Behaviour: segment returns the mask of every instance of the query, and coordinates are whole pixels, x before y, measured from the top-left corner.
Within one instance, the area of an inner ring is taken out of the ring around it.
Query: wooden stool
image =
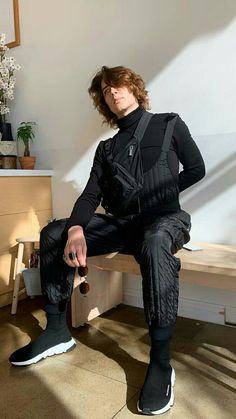
[[[25,289],[20,290],[19,292],[19,288],[21,276],[22,262],[23,262],[24,248],[26,243],[38,243],[39,241],[39,235],[37,236],[32,236],[17,238],[16,240],[18,243],[18,248],[17,259],[16,270],[14,280],[13,298],[12,303],[11,314],[16,314],[17,310],[18,299],[19,295],[23,293]]]

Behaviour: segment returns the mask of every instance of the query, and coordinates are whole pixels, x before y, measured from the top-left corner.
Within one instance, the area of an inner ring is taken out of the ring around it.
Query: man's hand
[[[63,259],[68,266],[75,267],[86,266],[86,256],[87,250],[86,241],[84,236],[83,229],[81,226],[75,225],[77,226],[72,226],[68,231],[68,238],[64,251]]]

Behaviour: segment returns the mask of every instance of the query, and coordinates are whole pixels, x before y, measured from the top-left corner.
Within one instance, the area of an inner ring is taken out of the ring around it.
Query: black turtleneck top
[[[175,125],[173,136],[168,154],[168,161],[169,167],[179,187],[180,192],[194,184],[204,177],[205,173],[205,168],[203,158],[186,125],[179,116]],[[98,146],[95,155],[89,179],[84,190],[76,202],[66,226],[66,230],[74,225],[79,225],[83,227],[87,225],[101,201],[102,192],[99,183],[103,172],[104,152],[104,141],[101,141]],[[166,126],[170,113],[161,113],[159,114],[154,114],[147,128],[143,138],[140,144],[143,169],[144,172],[148,171],[154,164],[157,160],[160,154]],[[113,138],[114,144],[113,155],[123,148],[131,138],[144,111],[140,106],[129,114],[118,121],[119,130]],[[179,163],[183,165],[183,170],[179,172]]]

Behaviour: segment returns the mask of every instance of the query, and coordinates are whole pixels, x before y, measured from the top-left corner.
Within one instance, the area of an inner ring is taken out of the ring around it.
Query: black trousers
[[[159,326],[165,327],[171,325],[176,321],[178,306],[180,259],[173,255],[190,239],[189,233],[191,225],[189,214],[182,210],[159,216],[152,214],[141,214],[119,218],[110,215],[100,214],[95,214],[84,230],[87,246],[87,257],[117,251],[128,254],[132,254],[140,265],[142,277],[144,310],[147,322],[150,326],[153,321]],[[41,279],[43,294],[50,305],[56,304],[62,311],[70,299],[73,288],[73,282],[75,269],[68,266],[62,259],[67,238],[64,231],[67,218],[53,222],[42,229],[40,239],[40,257]]]

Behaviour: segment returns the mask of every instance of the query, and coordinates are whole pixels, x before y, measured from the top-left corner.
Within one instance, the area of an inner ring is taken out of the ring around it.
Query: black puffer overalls
[[[165,213],[165,207],[171,203],[179,203],[179,192],[178,187],[168,166],[168,153],[175,125],[178,115],[171,114],[167,125],[160,155],[154,166],[149,170],[142,174],[144,181],[142,192],[140,198],[140,205],[143,221],[146,213],[147,219],[151,218],[151,223],[146,226],[141,246],[136,254],[136,258],[140,265],[143,281],[143,297],[145,313],[148,323],[155,317],[159,325],[167,325],[171,323],[176,319],[178,307],[178,296],[179,290],[178,277],[178,273],[180,269],[180,260],[173,255],[187,243],[190,239],[189,233],[191,226],[190,215],[179,208],[179,211]],[[154,213],[162,215],[156,217]]]
[[[143,300],[146,319],[149,325],[154,319],[159,326],[167,326],[174,323],[177,317],[179,284],[178,278],[180,266],[180,260],[173,255],[189,240],[189,233],[191,224],[189,214],[179,208],[172,211],[165,211],[165,205],[168,200],[178,201],[178,190],[168,166],[167,155],[171,139],[167,129],[163,143],[161,155],[153,167],[144,174],[144,187],[140,199],[140,213],[115,218],[112,214],[95,214],[85,228],[84,232],[87,244],[87,255],[89,256],[118,251],[133,254],[140,265],[143,283]],[[63,308],[70,298],[73,286],[74,268],[67,267],[62,257],[67,236],[63,234],[67,219],[52,222],[41,231],[41,275],[43,292],[49,302]]]

